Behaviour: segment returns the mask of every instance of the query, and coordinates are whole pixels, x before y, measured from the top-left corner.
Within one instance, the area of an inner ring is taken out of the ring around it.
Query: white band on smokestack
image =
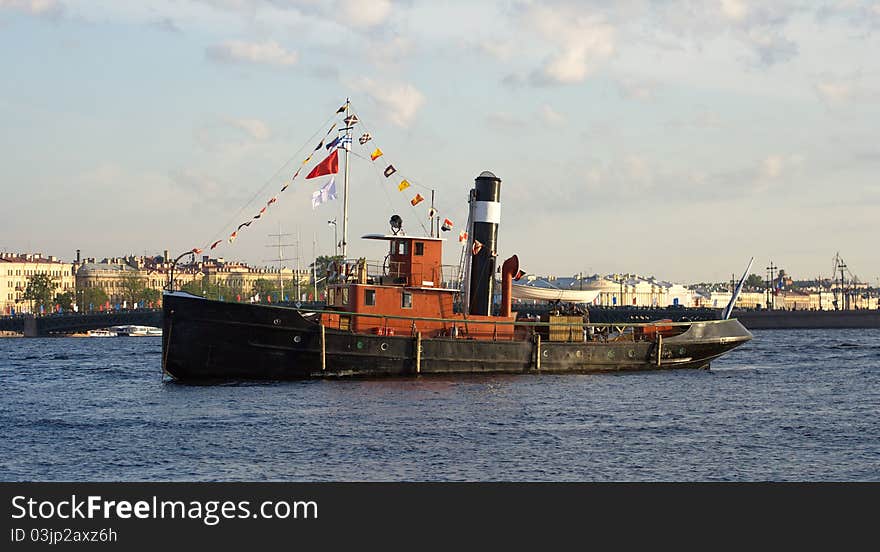
[[[474,208],[474,222],[485,222],[489,223],[500,224],[501,210],[501,206],[500,202],[482,201],[476,201]]]

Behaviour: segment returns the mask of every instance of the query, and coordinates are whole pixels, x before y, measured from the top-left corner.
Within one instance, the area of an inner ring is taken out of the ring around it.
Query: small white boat
[[[98,329],[96,330],[92,330],[88,331],[88,337],[117,337],[117,332],[105,329]]]

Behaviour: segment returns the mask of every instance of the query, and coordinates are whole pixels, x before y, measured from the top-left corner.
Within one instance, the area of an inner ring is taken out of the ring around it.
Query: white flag
[[[328,201],[337,199],[335,184],[335,177],[331,176],[330,180],[312,194],[312,206],[314,210],[320,205]]]

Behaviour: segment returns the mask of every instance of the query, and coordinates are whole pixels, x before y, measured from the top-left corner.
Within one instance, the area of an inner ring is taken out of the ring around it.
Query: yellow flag
[[[374,160],[383,155],[383,152],[378,148],[376,148],[374,152],[371,155],[371,160],[375,161]]]
[[[406,180],[402,180],[398,186],[399,191],[402,191],[409,187],[410,187],[410,183]]]

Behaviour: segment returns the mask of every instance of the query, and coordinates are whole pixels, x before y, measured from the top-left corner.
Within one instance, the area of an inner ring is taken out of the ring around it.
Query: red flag
[[[468,237],[468,233],[465,231],[461,231],[459,237],[459,241],[463,244],[467,241]]]
[[[483,244],[477,240],[474,240],[473,245],[473,255],[478,255],[481,250],[483,246]]]
[[[210,249],[214,249],[222,240],[216,240],[210,247]]]
[[[327,158],[317,165],[314,168],[307,176],[306,179],[309,179],[325,175],[334,174],[338,174],[338,150],[334,150]]]

